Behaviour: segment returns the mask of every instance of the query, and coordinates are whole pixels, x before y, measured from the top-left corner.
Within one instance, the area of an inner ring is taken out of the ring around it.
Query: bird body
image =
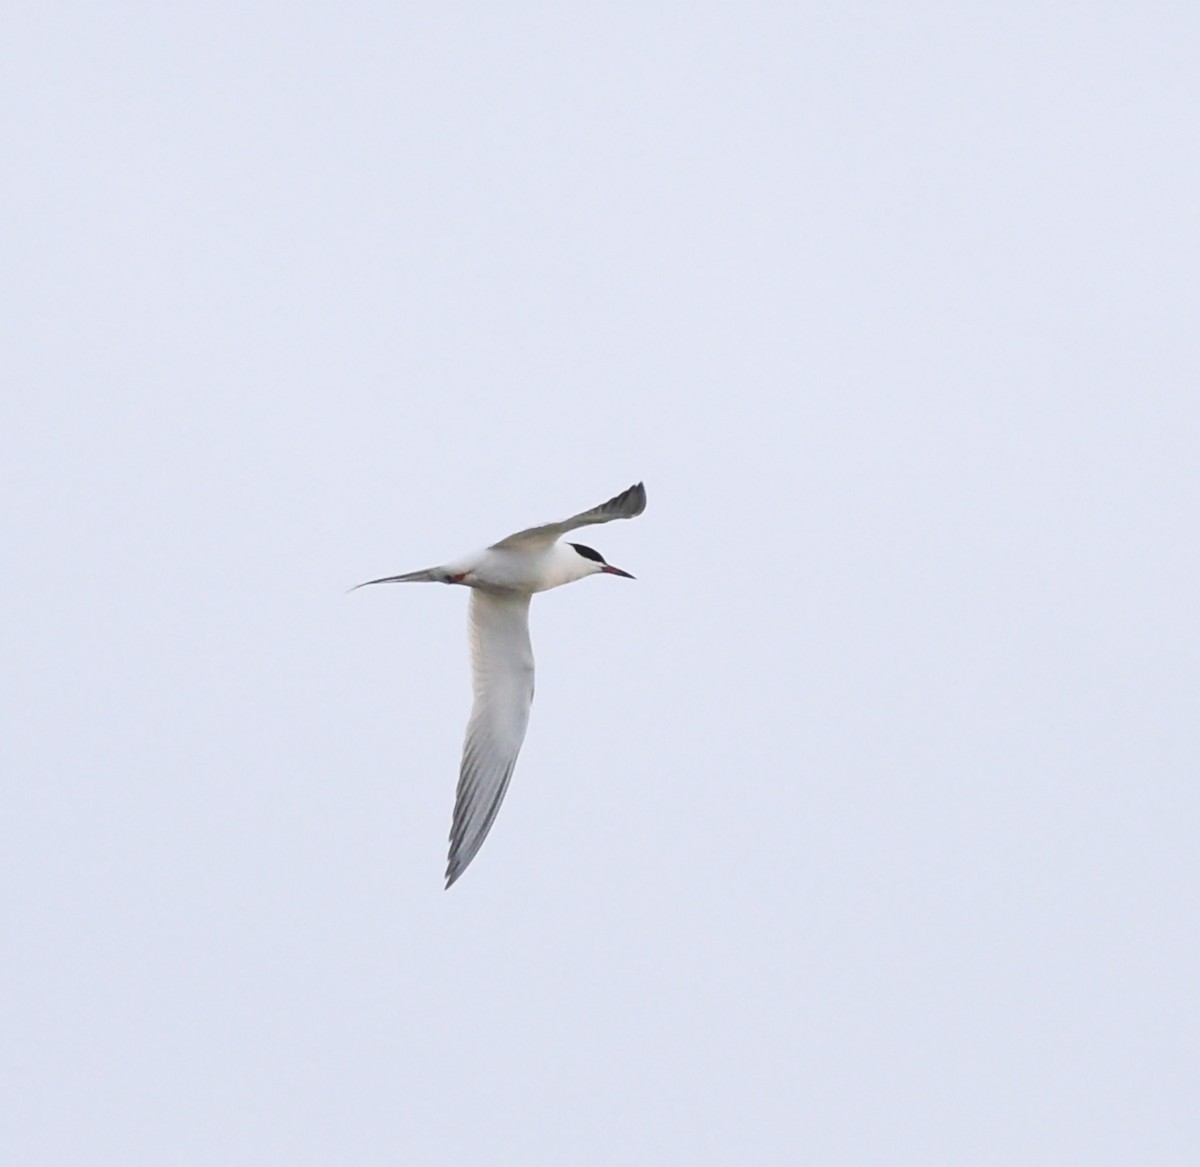
[[[609,501],[566,520],[520,531],[477,553],[434,568],[368,581],[372,584],[391,582],[439,582],[472,588],[468,617],[474,699],[465,739],[451,832],[446,887],[451,885],[473,859],[491,827],[508,786],[526,730],[534,689],[534,663],[527,622],[531,595],[596,574],[632,576],[608,563],[590,546],[559,541],[561,535],[579,527],[634,517],[646,508],[645,488],[640,482]]]
[[[515,591],[531,594],[552,589],[596,573],[593,562],[580,555],[571,544],[556,542],[544,547],[515,548],[491,547],[446,568],[450,574],[460,574],[464,577],[460,582],[472,587],[500,591]]]

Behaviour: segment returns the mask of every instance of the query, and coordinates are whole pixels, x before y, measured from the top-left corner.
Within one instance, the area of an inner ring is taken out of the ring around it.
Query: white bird
[[[470,586],[469,627],[473,673],[474,702],[466,732],[451,830],[445,887],[451,886],[473,859],[488,834],[507,789],[524,738],[534,691],[534,665],[528,625],[531,595],[602,572],[633,579],[629,573],[611,565],[594,549],[580,544],[558,542],[561,536],[580,527],[635,517],[646,509],[646,492],[641,482],[606,502],[570,518],[520,531],[479,552],[439,567],[369,581],[357,587],[389,582],[436,582]]]

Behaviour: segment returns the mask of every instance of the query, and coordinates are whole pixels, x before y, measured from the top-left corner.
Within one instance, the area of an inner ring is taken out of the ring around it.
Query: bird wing
[[[583,526],[606,523],[618,519],[627,519],[642,514],[646,505],[646,493],[643,483],[638,483],[608,501],[565,520],[526,529],[511,535],[492,546],[499,549],[513,549],[525,547],[548,546],[566,533]]]
[[[469,627],[473,672],[474,701],[465,739],[451,832],[446,887],[454,883],[475,856],[487,835],[506,792],[525,735],[534,689],[534,664],[528,625],[530,594],[490,592],[472,588],[469,609]]]

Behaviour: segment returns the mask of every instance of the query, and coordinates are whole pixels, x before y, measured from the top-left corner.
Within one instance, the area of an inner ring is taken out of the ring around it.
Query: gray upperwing
[[[585,526],[605,523],[618,519],[626,519],[635,517],[643,512],[646,506],[646,492],[643,484],[639,482],[606,502],[562,521],[542,525],[517,532],[492,545],[495,549],[512,549],[524,546],[549,545],[569,531]]]

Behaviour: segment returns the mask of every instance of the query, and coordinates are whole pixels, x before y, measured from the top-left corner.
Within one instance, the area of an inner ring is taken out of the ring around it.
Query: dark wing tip
[[[614,498],[608,505],[622,517],[631,518],[641,514],[645,510],[647,497],[644,483],[638,482]]]
[[[452,836],[445,872],[445,890],[449,889],[463,873],[470,862],[469,858],[464,861],[461,851],[461,840]]]
[[[470,864],[472,856],[468,857],[464,860],[461,852],[460,843],[452,840],[450,852],[445,872],[445,889],[448,890],[458,879]]]

